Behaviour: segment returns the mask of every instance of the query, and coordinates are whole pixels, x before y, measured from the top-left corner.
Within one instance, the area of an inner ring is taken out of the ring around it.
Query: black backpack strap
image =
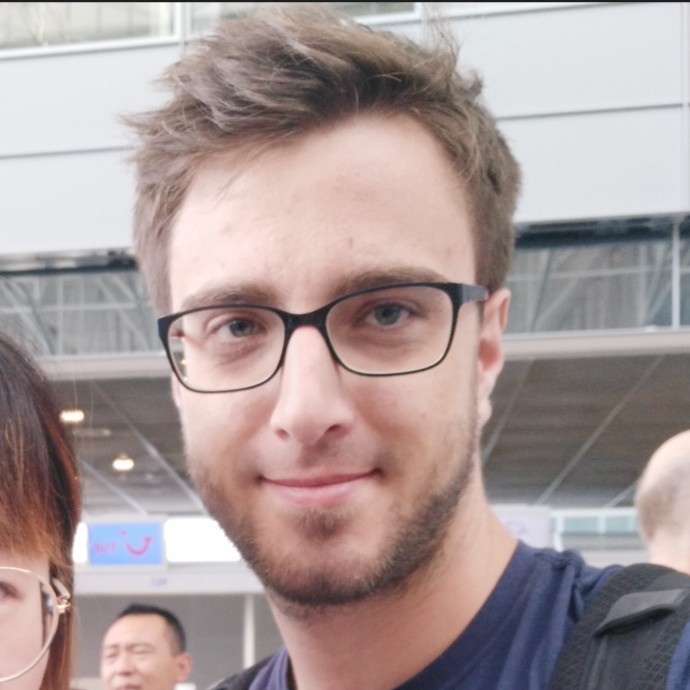
[[[587,607],[583,616],[573,629],[559,658],[549,690],[665,690],[669,668],[679,638],[690,619],[690,577],[665,567],[645,563],[625,567],[609,576]]]
[[[271,657],[267,657],[254,665],[244,670],[239,673],[224,679],[210,686],[207,690],[248,690],[261,669],[266,665]]]

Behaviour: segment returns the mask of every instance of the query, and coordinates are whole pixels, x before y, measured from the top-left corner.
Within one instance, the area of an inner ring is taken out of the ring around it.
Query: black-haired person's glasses
[[[158,330],[169,360],[179,381],[190,390],[206,393],[239,391],[261,385],[273,377],[282,364],[290,337],[298,327],[311,326],[319,330],[335,360],[347,370],[365,376],[389,376],[415,373],[434,367],[445,358],[453,338],[460,306],[468,302],[485,300],[489,294],[486,288],[469,284],[424,282],[398,284],[362,290],[341,297],[312,312],[295,314],[262,305],[238,303],[196,308],[158,318]]]
[[[0,567],[0,641],[0,683],[13,680],[28,672],[39,663],[46,653],[56,633],[60,616],[70,609],[70,595],[62,584],[53,578],[53,586],[40,576],[32,571],[13,567]]]

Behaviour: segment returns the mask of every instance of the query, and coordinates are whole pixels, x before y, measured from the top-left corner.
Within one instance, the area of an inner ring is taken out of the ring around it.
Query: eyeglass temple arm
[[[461,302],[466,303],[472,301],[477,301],[482,302],[489,298],[489,291],[485,286],[466,284],[461,284]]]
[[[52,583],[57,591],[57,597],[56,595],[58,613],[61,615],[67,612],[71,609],[71,595],[66,588],[57,578],[53,578]]]

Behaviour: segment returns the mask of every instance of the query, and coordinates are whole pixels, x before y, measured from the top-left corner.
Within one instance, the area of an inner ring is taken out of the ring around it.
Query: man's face
[[[175,385],[190,471],[207,506],[270,591],[289,602],[311,605],[346,603],[388,591],[406,580],[450,538],[457,548],[469,526],[472,503],[481,499],[481,483],[475,472],[478,427],[488,418],[488,397],[501,365],[500,338],[508,298],[500,292],[486,305],[483,323],[473,302],[460,309],[455,337],[447,357],[439,366],[421,373],[378,378],[358,375],[341,368],[332,358],[322,335],[313,327],[301,327],[292,335],[281,370],[272,379],[255,389],[219,394],[200,394]],[[469,211],[456,177],[438,144],[422,127],[408,118],[360,117],[253,156],[212,160],[198,173],[175,224],[170,250],[170,274],[173,310],[231,302],[253,302],[297,313],[308,312],[357,289],[406,281],[475,282],[475,266]]]
[[[161,616],[154,614],[137,614],[124,616],[113,623],[105,634],[102,645],[101,666],[101,676],[105,690],[171,690],[176,683],[187,679],[190,669],[190,659],[187,653],[179,653],[174,647],[171,633],[166,622]]]

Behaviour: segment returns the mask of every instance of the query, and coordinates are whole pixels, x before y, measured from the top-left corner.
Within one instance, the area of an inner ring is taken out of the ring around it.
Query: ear
[[[491,404],[490,397],[498,377],[502,370],[504,361],[502,342],[502,337],[507,321],[510,294],[509,290],[502,288],[493,293],[484,304],[480,333],[477,363],[477,391],[478,421],[481,429],[491,417]]]
[[[176,666],[175,681],[179,683],[187,680],[192,670],[192,656],[187,652],[183,652],[176,656]]]

